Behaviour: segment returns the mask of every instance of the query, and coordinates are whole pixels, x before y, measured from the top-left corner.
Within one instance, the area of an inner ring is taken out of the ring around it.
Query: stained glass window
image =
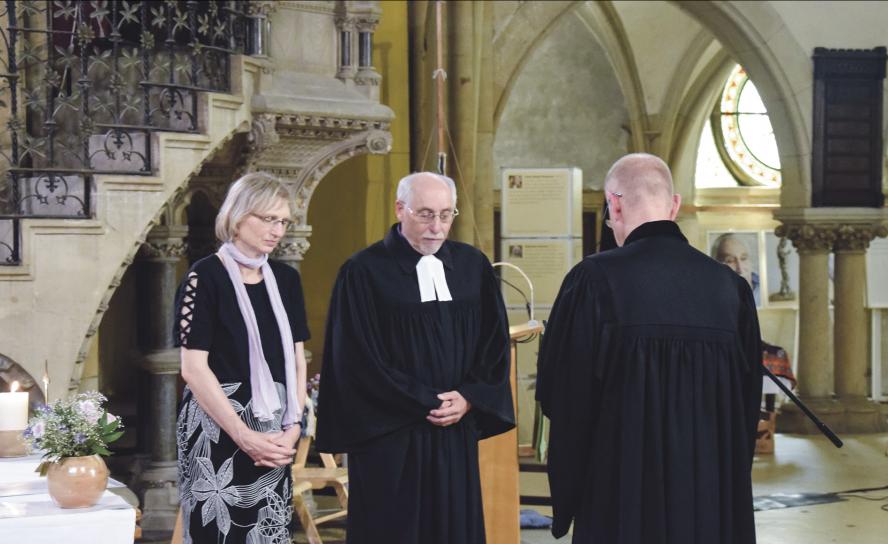
[[[728,168],[741,184],[748,185],[779,186],[781,182],[780,163],[776,141],[767,111],[757,89],[743,68],[738,65],[731,73],[723,90],[719,103],[720,131],[715,132],[716,139],[729,162]]]

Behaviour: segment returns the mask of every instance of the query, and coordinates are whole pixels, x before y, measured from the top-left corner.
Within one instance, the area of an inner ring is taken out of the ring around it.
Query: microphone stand
[[[805,405],[796,395],[792,393],[790,389],[783,384],[766,366],[762,365],[761,367],[767,377],[768,377],[782,390],[784,394],[794,402],[802,411],[817,427],[837,448],[841,448],[843,444],[842,440]]]

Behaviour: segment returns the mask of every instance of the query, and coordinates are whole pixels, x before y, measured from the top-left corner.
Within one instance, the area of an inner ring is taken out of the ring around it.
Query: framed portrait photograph
[[[761,280],[762,275],[760,254],[759,231],[709,231],[707,239],[708,243],[709,255],[717,261],[728,266],[747,280],[751,286],[757,307],[762,307]]]

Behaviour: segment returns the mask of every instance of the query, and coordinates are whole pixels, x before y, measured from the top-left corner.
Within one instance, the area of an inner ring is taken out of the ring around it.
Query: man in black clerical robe
[[[352,256],[342,267],[335,284],[328,317],[319,392],[316,446],[323,452],[347,452],[350,490],[346,539],[350,544],[409,543],[423,544],[480,543],[485,541],[478,463],[478,441],[515,427],[509,378],[510,353],[507,322],[501,294],[490,264],[482,253],[469,245],[445,240],[457,211],[455,186],[450,178],[422,172],[402,179],[397,192],[396,213],[400,222],[394,225],[383,240]]]
[[[551,421],[548,472],[554,511],[553,535],[560,538],[574,522],[573,543],[642,544],[744,544],[756,542],[750,478],[761,393],[761,343],[754,300],[747,281],[690,246],[674,221],[680,205],[680,195],[674,195],[670,170],[657,156],[633,153],[617,161],[606,178],[605,195],[618,248],[585,258],[566,276],[550,316],[540,352],[536,396]]]

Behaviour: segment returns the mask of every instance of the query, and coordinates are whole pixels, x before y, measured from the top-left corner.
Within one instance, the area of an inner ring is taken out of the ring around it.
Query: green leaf
[[[36,472],[42,477],[45,477],[48,471],[49,465],[52,464],[48,461],[45,460],[40,463],[35,471]]]
[[[111,453],[108,449],[103,446],[98,445],[94,447],[94,450],[97,455],[98,454],[102,455],[109,456],[112,454]]]
[[[108,443],[113,442],[119,439],[124,433],[125,432],[121,430],[113,433],[109,435],[103,435],[103,439],[105,443]]]

